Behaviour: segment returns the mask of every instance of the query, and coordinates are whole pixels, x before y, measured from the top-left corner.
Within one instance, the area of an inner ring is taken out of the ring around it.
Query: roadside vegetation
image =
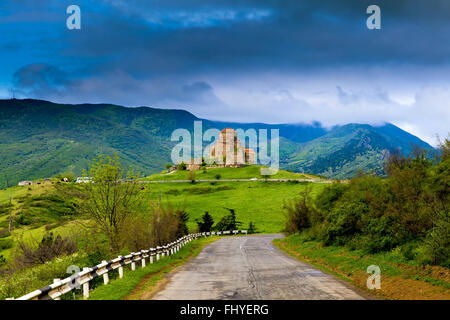
[[[404,157],[398,154],[392,154],[386,164],[387,179],[383,179],[362,173],[347,184],[333,184],[325,188],[314,198],[307,189],[296,199],[285,203],[285,232],[292,235],[283,240],[278,241],[278,245],[309,259],[313,259],[342,273],[365,272],[367,261],[373,260],[379,263],[386,276],[400,275],[411,276],[442,288],[449,290],[450,245],[450,142],[447,138],[436,155],[430,155],[418,148],[410,157]],[[343,256],[356,256],[357,264],[343,262],[335,263]],[[429,270],[422,276],[419,268]],[[335,256],[340,251],[340,257]]]
[[[80,184],[58,183],[46,186],[40,185],[25,188],[30,192],[14,199],[13,229],[10,233],[6,226],[9,221],[9,207],[6,213],[3,205],[1,214],[0,281],[0,299],[19,296],[53,282],[53,278],[67,278],[67,267],[71,265],[82,267],[95,265],[104,260],[108,260],[120,254],[124,255],[130,252],[165,244],[185,235],[188,231],[186,224],[189,217],[183,208],[151,201],[144,203],[140,201],[137,181],[139,174],[121,167],[117,156],[112,158],[101,156],[93,162],[89,171],[84,174],[92,178],[93,183]],[[56,226],[60,226],[65,232],[58,233]],[[8,257],[2,253],[8,249]]]

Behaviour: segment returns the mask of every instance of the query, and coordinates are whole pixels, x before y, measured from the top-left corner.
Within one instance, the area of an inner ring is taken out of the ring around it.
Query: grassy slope
[[[260,172],[261,166],[253,165],[249,165],[241,168],[214,168],[208,169],[206,173],[201,170],[196,171],[196,179],[201,180],[215,180],[217,174],[221,174],[221,179],[250,179],[255,178],[262,179]],[[152,175],[145,179],[146,180],[154,181],[169,180],[187,180],[188,172],[190,171],[179,171],[169,174],[166,171],[161,174]],[[319,177],[309,174],[295,173],[283,170],[279,170],[277,174],[269,177],[271,179],[316,179]]]
[[[365,272],[369,265],[378,265],[381,270],[381,287],[379,291],[372,292],[383,298],[394,299],[450,299],[450,275],[447,268],[432,266],[421,267],[411,262],[405,262],[400,253],[391,252],[368,255],[358,251],[352,251],[344,247],[330,246],[326,247],[315,241],[307,241],[300,235],[295,235],[280,239],[275,239],[274,244],[288,253],[329,273],[334,274],[366,290],[366,282],[369,275]]]
[[[126,270],[122,279],[116,279],[112,281],[106,286],[101,286],[92,291],[90,296],[90,300],[119,300],[123,299],[132,300],[139,300],[154,287],[157,282],[162,279],[164,275],[172,270],[176,267],[183,264],[200,253],[201,250],[208,244],[218,239],[218,237],[209,237],[195,240],[189,243],[180,250],[177,254],[163,258],[153,264],[149,264],[144,268],[137,268],[134,272]]]
[[[42,185],[35,185],[28,187],[21,187],[17,186],[4,190],[0,190],[0,205],[4,206],[4,210],[0,213],[0,230],[4,230],[8,228],[9,220],[9,198],[12,197],[12,214],[13,218],[25,210],[33,211],[33,214],[41,221],[27,225],[13,228],[10,236],[2,238],[2,240],[12,239],[14,242],[14,247],[3,250],[0,250],[0,254],[7,258],[9,257],[17,242],[20,239],[27,241],[32,240],[40,241],[45,233],[47,232],[46,228],[51,227],[51,231],[62,236],[67,235],[79,227],[70,217],[52,217],[47,207],[39,207],[33,208],[27,207],[25,208],[20,204],[21,198],[28,197],[26,198],[44,196],[54,191],[54,185],[48,184]]]

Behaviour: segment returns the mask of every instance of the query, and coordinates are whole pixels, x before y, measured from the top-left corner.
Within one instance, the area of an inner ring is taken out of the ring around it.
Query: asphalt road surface
[[[253,236],[245,236],[225,237],[207,246],[199,255],[188,262],[176,272],[168,275],[169,281],[151,298],[158,300],[200,300],[204,299],[235,300],[256,300],[260,299],[275,300],[279,299],[288,300],[313,300],[366,299],[361,292],[333,276],[326,274],[316,268],[290,257],[278,249],[272,246],[271,242],[275,237],[280,239],[281,235],[257,235]]]

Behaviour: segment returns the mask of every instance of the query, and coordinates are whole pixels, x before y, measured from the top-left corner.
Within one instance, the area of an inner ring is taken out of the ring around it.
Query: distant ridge
[[[10,182],[15,184],[19,181],[53,176],[59,173],[71,171],[79,175],[86,168],[93,158],[100,154],[118,154],[125,165],[131,165],[146,175],[162,170],[165,164],[170,161],[170,153],[174,143],[170,141],[170,135],[177,127],[192,130],[194,120],[202,120],[185,110],[161,109],[148,107],[130,108],[109,104],[82,104],[76,105],[58,104],[43,100],[23,99],[0,100],[0,187],[5,187],[6,175]],[[318,123],[310,124],[287,124],[273,125],[261,123],[238,123],[203,120],[204,129],[213,128],[222,129],[226,127],[263,129],[280,128],[280,140],[281,168],[298,172],[307,172],[335,178],[348,178],[356,174],[359,169],[382,175],[384,158],[387,152],[399,150],[405,154],[411,153],[411,143],[427,149],[433,149],[427,143],[391,124],[376,126],[364,124],[351,124],[340,126],[327,130]]]

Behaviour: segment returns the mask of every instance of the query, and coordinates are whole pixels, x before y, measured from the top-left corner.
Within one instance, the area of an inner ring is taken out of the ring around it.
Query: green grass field
[[[196,179],[201,180],[215,180],[218,174],[221,176],[220,179],[253,179],[251,178],[263,179],[260,173],[261,166],[253,165],[249,165],[239,168],[213,168],[207,169],[206,174],[201,170],[196,171]],[[165,171],[159,174],[152,175],[144,179],[145,180],[155,181],[168,180],[188,180],[188,171],[178,170],[170,174]],[[277,174],[270,176],[269,179],[320,179],[317,176],[308,174],[296,173],[283,170],[279,170]]]
[[[217,222],[230,211],[225,208],[234,209],[238,220],[242,222],[242,229],[246,229],[251,221],[255,223],[258,232],[269,233],[281,232],[284,224],[283,203],[292,199],[299,195],[307,186],[311,188],[313,195],[318,193],[326,185],[322,184],[296,182],[265,182],[261,181],[243,182],[220,182],[180,183],[168,183],[148,184],[143,193],[148,200],[158,201],[160,194],[163,203],[169,202],[174,205],[185,206],[190,216],[188,227],[193,231],[197,226],[194,220],[199,219],[207,210]]]

